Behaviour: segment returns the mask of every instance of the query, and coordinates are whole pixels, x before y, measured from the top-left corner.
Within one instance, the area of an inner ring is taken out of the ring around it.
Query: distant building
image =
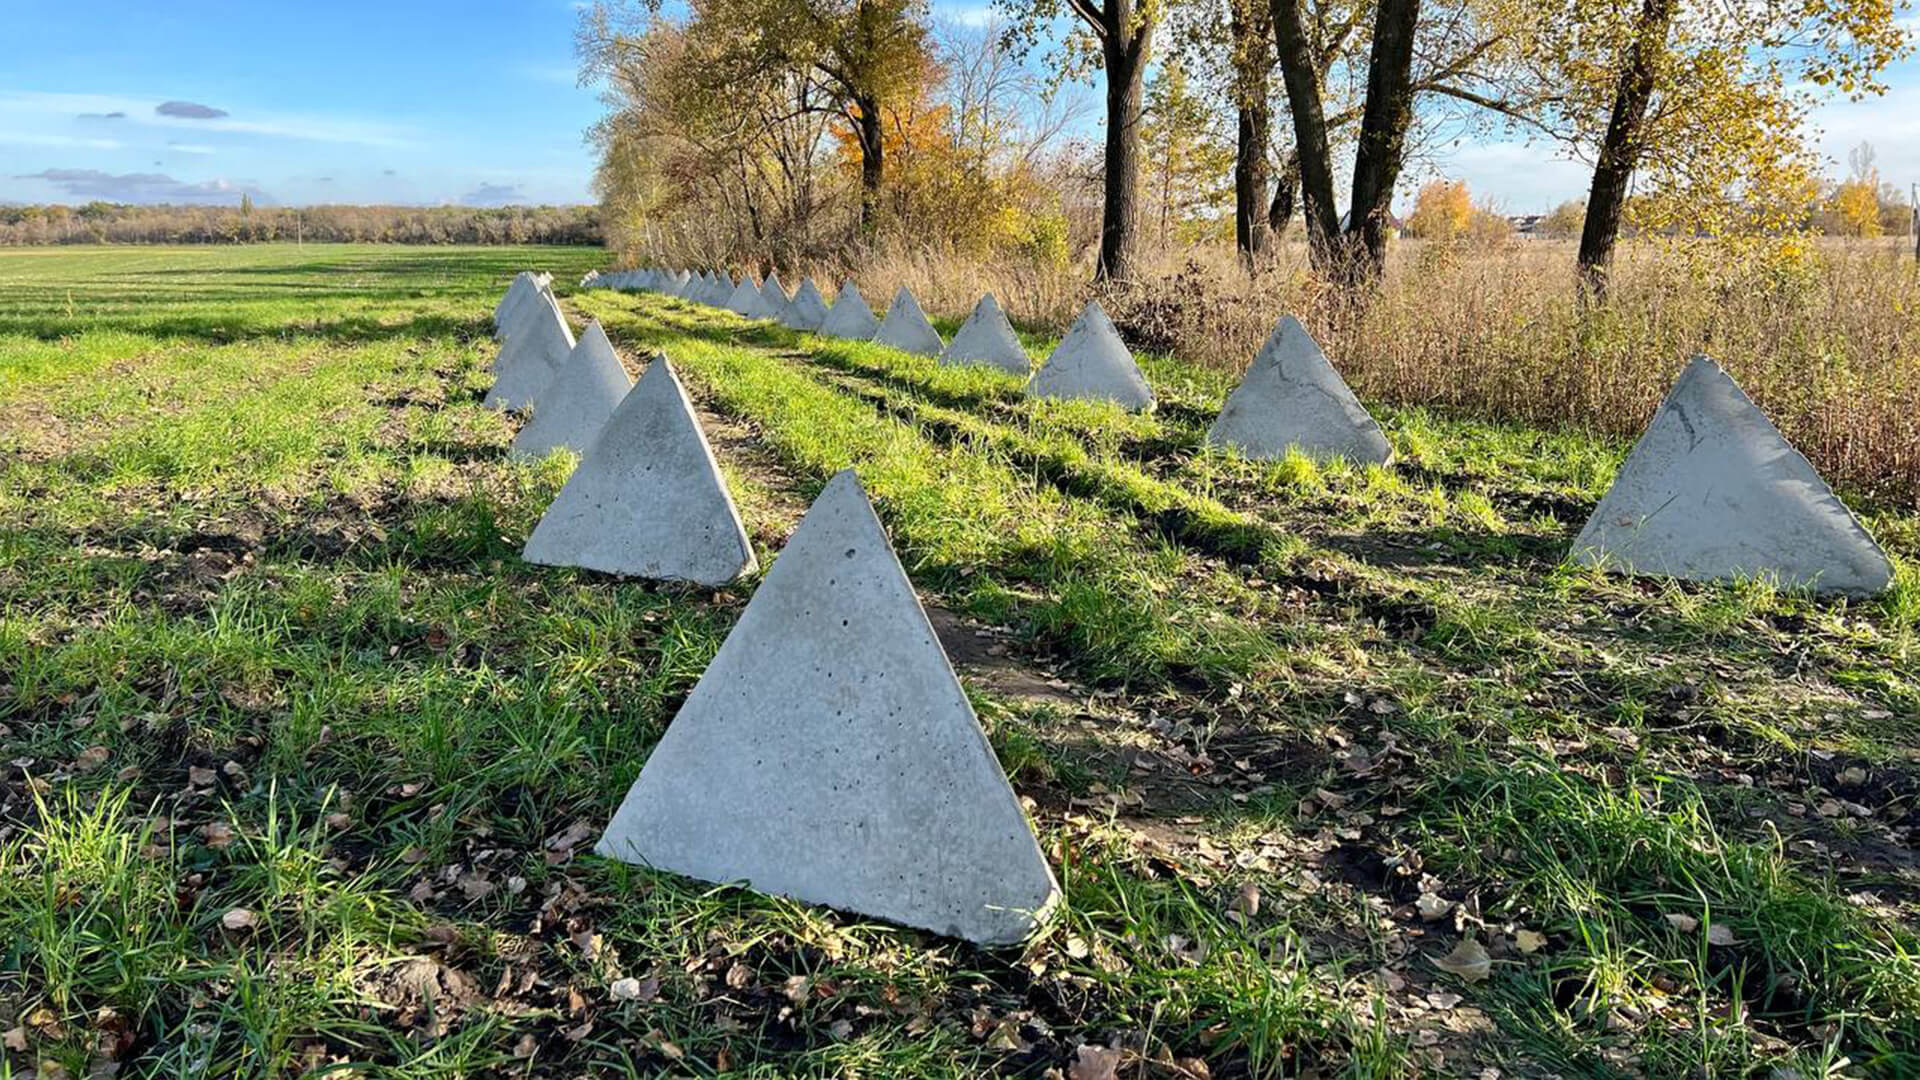
[[[1515,239],[1530,240],[1540,238],[1545,235],[1544,227],[1546,215],[1539,214],[1507,215],[1507,220],[1512,228]]]

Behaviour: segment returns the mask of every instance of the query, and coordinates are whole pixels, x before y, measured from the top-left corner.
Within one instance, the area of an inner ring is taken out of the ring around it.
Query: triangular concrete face
[[[1016,336],[1006,315],[990,292],[980,300],[953,340],[940,355],[940,361],[944,366],[981,365],[998,368],[1013,374],[1025,376],[1031,372],[1031,360]]]
[[[498,326],[507,310],[526,290],[533,287],[532,274],[528,271],[523,271],[515,275],[500,301],[497,302],[493,315],[496,326]]]
[[[547,287],[540,284],[537,279],[530,279],[528,285],[519,296],[513,298],[503,312],[496,326],[495,338],[508,341],[518,332],[526,328],[530,318],[540,314],[544,301],[551,301],[551,294]]]
[[[735,286],[729,274],[725,272],[715,274],[698,300],[702,303],[714,307],[724,307],[731,296]]]
[[[1693,359],[1667,396],[1573,545],[1572,556],[1577,562],[1630,572],[1713,582],[1768,575],[1785,586],[1852,595],[1872,595],[1887,589],[1894,572],[1887,556],[1806,459],[1796,451],[1727,374],[1707,356]]]
[[[778,319],[785,310],[790,301],[776,273],[770,273],[762,284],[762,294],[771,316]]]
[[[636,577],[721,585],[755,569],[756,562],[725,483],[687,397],[668,361],[656,359],[604,426],[528,540],[522,558],[537,564],[579,567]]]
[[[504,410],[524,409],[534,404],[538,395],[565,366],[574,345],[573,337],[564,317],[550,298],[546,298],[538,315],[524,333],[517,333],[507,340],[495,365],[496,380],[483,401],[485,407]]]
[[[822,323],[819,331],[825,335],[852,340],[870,340],[878,330],[879,323],[853,281],[850,279],[844,282],[836,299]]]
[[[1091,301],[1025,388],[1029,397],[1110,401],[1136,411],[1152,407],[1155,399],[1140,370],[1099,303]]]
[[[783,325],[791,329],[806,331],[819,331],[829,312],[823,298],[809,276],[803,280],[780,318]]]
[[[771,317],[765,297],[753,282],[750,275],[742,278],[724,305],[729,310],[746,318],[755,319]]]
[[[1294,317],[1285,315],[1253,361],[1239,386],[1230,394],[1208,435],[1209,445],[1233,448],[1249,458],[1268,460],[1283,458],[1293,447],[1314,460],[1341,458],[1358,463],[1388,464],[1393,454],[1390,443],[1307,331]]]
[[[943,349],[943,342],[907,287],[903,285],[898,289],[886,315],[875,332],[874,341],[903,351],[929,356],[938,356]]]
[[[588,325],[563,367],[542,392],[531,419],[511,443],[510,456],[519,460],[538,459],[562,447],[584,454],[631,388],[631,381],[597,319]]]
[[[755,889],[885,919],[988,945],[1015,944],[1030,935],[1058,898],[1058,889],[1029,824],[854,473],[836,475],[821,493],[654,750],[595,850],[606,856],[713,882],[745,882]]]

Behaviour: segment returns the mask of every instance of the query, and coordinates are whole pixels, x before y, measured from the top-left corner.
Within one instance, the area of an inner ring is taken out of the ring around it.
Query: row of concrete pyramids
[[[1053,876],[858,479],[848,470],[827,484],[631,788],[597,848],[604,855],[717,882],[744,881],[756,888],[989,944],[1013,943],[1030,934],[1059,896]],[[1724,577],[1729,559],[1755,559],[1838,591],[1877,591],[1891,567],[1855,519],[1722,370],[1702,357],[1679,380],[1576,544],[1576,558],[1690,577]],[[721,584],[756,570],[754,554],[694,410],[669,361],[659,357],[634,387],[596,322],[531,398],[533,415],[522,436],[546,420],[583,459],[529,538],[527,560],[651,578]],[[503,339],[503,381],[523,365],[546,364],[570,334],[546,282],[527,274],[496,311]],[[1288,325],[1268,347],[1287,349]]]
[[[731,882],[987,944],[1014,944],[1031,934],[1058,898],[1052,871],[858,479],[849,469],[826,484],[641,771],[596,848],[602,855],[714,882]],[[531,562],[589,568],[634,576],[721,585],[756,569],[755,557],[692,404],[667,358],[657,357],[630,391],[617,356],[595,322],[557,375],[535,397],[530,431],[554,402],[565,402],[580,463],[534,530],[523,555]],[[589,400],[609,415],[583,440],[579,404]],[[604,376],[608,357],[620,378]]]

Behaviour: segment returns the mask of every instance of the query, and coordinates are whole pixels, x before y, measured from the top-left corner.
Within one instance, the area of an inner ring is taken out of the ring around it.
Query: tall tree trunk
[[[878,226],[879,206],[884,176],[884,148],[882,120],[878,101],[869,95],[854,98],[857,114],[854,119],[861,155],[861,184],[859,226],[863,238],[872,238]]]
[[[1332,166],[1317,67],[1305,29],[1300,0],[1270,0],[1276,48],[1293,124],[1295,152],[1298,161],[1303,214],[1313,267],[1324,274],[1335,275],[1342,260],[1338,214],[1333,199]]]
[[[1641,136],[1677,0],[1644,0],[1625,62],[1621,70],[1608,127],[1595,165],[1577,259],[1582,287],[1596,298],[1603,298],[1633,172],[1637,166],[1642,147]]]
[[[1357,286],[1376,282],[1384,269],[1387,242],[1393,229],[1391,202],[1404,159],[1406,135],[1412,121],[1415,92],[1411,81],[1415,32],[1419,16],[1420,0],[1380,0],[1376,13],[1368,73],[1368,86],[1356,153],[1348,227],[1349,249],[1345,269],[1348,282]]]
[[[1285,235],[1295,209],[1300,181],[1300,169],[1297,151],[1290,150],[1275,182],[1272,200],[1268,210],[1268,224],[1271,235],[1276,243]]]
[[[1137,258],[1142,106],[1146,63],[1154,27],[1150,21],[1136,20],[1132,0],[1108,0],[1102,10],[1103,24],[1101,35],[1106,77],[1106,119],[1103,216],[1097,280],[1122,281],[1131,278]]]
[[[1268,147],[1270,132],[1269,82],[1273,59],[1268,17],[1263,0],[1231,0],[1229,8],[1237,118],[1237,136],[1234,174],[1236,247],[1249,266],[1269,247],[1271,232],[1267,219]]]

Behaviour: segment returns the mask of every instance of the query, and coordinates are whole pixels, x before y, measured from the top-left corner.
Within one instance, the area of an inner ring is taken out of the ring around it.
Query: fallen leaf
[[[1690,933],[1698,929],[1699,923],[1697,919],[1684,913],[1671,913],[1664,916],[1667,922],[1677,930],[1683,933]]]
[[[189,783],[195,787],[210,787],[217,781],[217,774],[213,769],[194,766],[189,768]]]
[[[75,758],[74,765],[79,771],[90,772],[105,764],[111,755],[111,751],[105,745],[94,745],[85,749]]]
[[[400,859],[404,864],[412,865],[420,863],[428,857],[428,852],[422,845],[411,845],[400,854]]]
[[[1530,955],[1538,951],[1548,943],[1547,935],[1528,929],[1522,929],[1515,932],[1514,939],[1516,947],[1524,954]]]
[[[1433,963],[1439,968],[1468,982],[1479,982],[1489,977],[1491,969],[1491,959],[1484,947],[1471,937],[1464,938],[1446,957],[1434,958]]]
[[[1710,945],[1729,947],[1738,943],[1738,939],[1732,930],[1724,924],[1715,923],[1709,926],[1706,936]]]
[[[232,828],[225,823],[213,822],[202,827],[199,831],[202,838],[207,847],[217,850],[223,850],[229,846],[232,840]]]
[[[1240,887],[1234,899],[1228,905],[1228,912],[1250,918],[1257,914],[1260,906],[1261,892],[1257,884],[1245,881]]]
[[[222,926],[231,931],[239,931],[253,928],[257,922],[257,918],[253,912],[245,908],[234,908],[227,911],[222,917]]]
[[[1077,1049],[1075,1058],[1068,1068],[1068,1080],[1116,1080],[1118,1069],[1123,1059],[1123,1052],[1118,1049],[1084,1043]]]
[[[1438,921],[1453,909],[1454,902],[1432,893],[1424,893],[1416,900],[1416,907],[1422,919],[1428,922]]]
[[[513,1051],[514,1056],[522,1059],[531,1058],[537,1050],[537,1042],[534,1036],[529,1033],[521,1037],[516,1044]]]
[[[17,1052],[25,1052],[28,1048],[28,1037],[26,1028],[22,1026],[16,1026],[4,1032],[4,1043],[7,1049]]]
[[[632,977],[624,977],[613,982],[609,988],[610,996],[616,1001],[639,1001],[642,991],[642,985],[639,979]]]

